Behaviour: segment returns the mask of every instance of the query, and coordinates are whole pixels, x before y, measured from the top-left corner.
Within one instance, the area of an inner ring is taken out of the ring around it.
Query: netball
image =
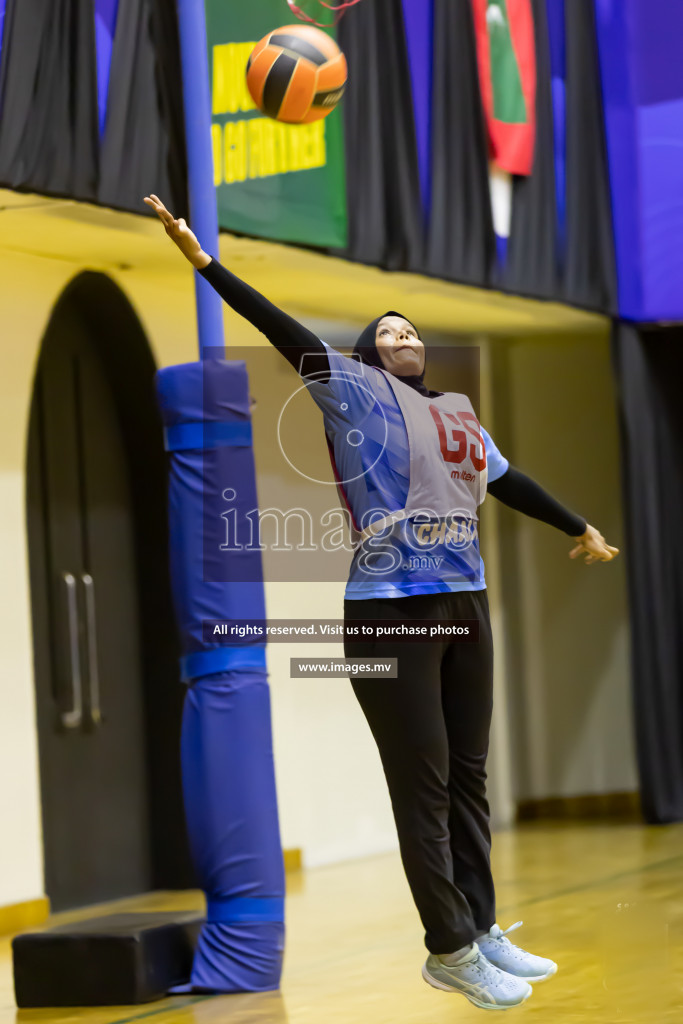
[[[267,116],[288,124],[310,123],[326,117],[336,106],[344,93],[347,77],[347,65],[344,55],[335,41],[323,31],[311,25],[285,25],[271,32],[256,45],[247,63],[247,86],[255,104]]]

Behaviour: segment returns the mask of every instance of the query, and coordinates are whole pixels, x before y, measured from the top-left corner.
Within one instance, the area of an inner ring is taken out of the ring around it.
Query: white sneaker
[[[495,1010],[503,1010],[522,1004],[532,993],[532,987],[523,980],[498,969],[487,960],[474,942],[472,951],[468,954],[455,966],[447,966],[434,954],[429,955],[422,969],[423,978],[433,987],[450,992],[456,991],[466,996],[469,1001],[479,1008]]]
[[[536,982],[544,980],[555,974],[559,967],[552,960],[534,955],[511,943],[506,936],[510,932],[521,926],[523,922],[519,921],[514,924],[504,931],[495,923],[487,934],[477,940],[481,950],[488,960],[500,969],[528,982]]]

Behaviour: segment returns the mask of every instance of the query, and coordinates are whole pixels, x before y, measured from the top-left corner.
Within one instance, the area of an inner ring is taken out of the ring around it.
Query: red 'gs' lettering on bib
[[[469,399],[465,394],[449,393],[429,400],[391,374],[385,374],[402,412],[408,436],[410,453],[410,473],[408,497],[401,519],[429,509],[437,517],[456,514],[478,521],[477,508],[485,498],[488,474],[485,447],[479,424]]]

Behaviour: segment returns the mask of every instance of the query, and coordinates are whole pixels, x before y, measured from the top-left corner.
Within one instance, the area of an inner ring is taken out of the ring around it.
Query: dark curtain
[[[501,284],[505,291],[545,298],[557,298],[560,290],[559,275],[553,132],[550,55],[545,0],[532,0],[537,63],[536,118],[536,137],[532,173],[528,176],[514,176],[511,229]]]
[[[156,56],[156,80],[159,108],[167,133],[166,169],[171,190],[170,195],[179,216],[189,219],[189,199],[187,179],[187,170],[180,46],[176,4],[165,0],[151,0],[152,10],[152,39]]]
[[[340,253],[352,260],[394,270],[420,270],[422,262],[422,219],[419,176],[408,59],[405,39],[401,0],[373,0],[356,6],[339,24],[338,40],[348,60],[349,76],[344,105],[349,233],[348,247]]]
[[[470,0],[434,0],[434,52],[432,118],[432,198],[430,222],[428,226],[425,271],[432,275],[475,285],[488,285],[495,258],[495,244],[489,195],[487,143],[479,87],[473,24]]]
[[[98,159],[98,138],[94,24],[91,0],[9,0],[6,10],[0,74],[0,185],[92,200],[96,191]]]
[[[566,252],[559,251],[556,207],[550,53],[545,0],[532,0],[537,58],[536,137],[534,164],[531,176],[514,178],[511,231],[504,268],[496,267],[488,182],[488,152],[479,89],[470,0],[435,0],[432,179],[433,199],[424,270],[431,275],[477,285],[499,287],[508,292],[561,301],[605,312],[617,312],[617,293],[608,174],[597,46],[592,0],[569,0],[565,3],[567,79]]]
[[[612,225],[610,190],[593,0],[565,0],[567,119],[567,192],[566,199],[567,237],[561,298],[572,304],[614,314],[618,312],[616,272]]]
[[[166,196],[181,216],[188,216],[180,64],[175,5],[165,0],[120,0],[112,57],[105,132],[101,145],[98,136],[96,66],[93,7],[91,0],[8,0],[0,72],[0,185],[97,202],[117,208],[147,212],[141,197],[151,190]]]
[[[173,110],[169,74],[172,58],[162,65],[163,73],[156,58],[153,31],[156,26],[159,42],[173,42],[166,25],[161,23],[161,3],[152,4],[151,0],[120,0],[112,59],[106,126],[103,140],[98,199],[103,205],[146,212],[142,197],[151,191],[168,199],[168,204],[177,216],[187,216],[186,189],[179,187],[178,158],[171,155],[169,117]],[[171,170],[172,160],[176,175],[176,193],[171,187]],[[176,77],[180,79],[180,63],[176,53]],[[177,140],[177,120],[171,122]],[[170,39],[164,39],[163,28]]]
[[[627,541],[626,552],[629,592],[634,713],[642,805],[645,819],[653,824],[683,820],[683,535],[681,524],[683,504],[683,406],[680,399],[680,382],[683,378],[683,326],[652,328],[619,323],[614,328],[612,346],[620,415],[623,500]]]

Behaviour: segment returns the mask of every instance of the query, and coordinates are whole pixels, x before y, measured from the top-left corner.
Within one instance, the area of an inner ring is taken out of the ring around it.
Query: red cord
[[[332,24],[333,26],[337,24],[347,8],[349,8],[360,2],[360,0],[347,0],[339,4],[325,2],[327,0],[317,0],[321,5],[327,9],[335,12],[335,18]],[[329,23],[321,23],[316,21],[295,4],[293,0],[287,0],[288,4],[292,11],[298,18],[318,27],[330,27]]]

